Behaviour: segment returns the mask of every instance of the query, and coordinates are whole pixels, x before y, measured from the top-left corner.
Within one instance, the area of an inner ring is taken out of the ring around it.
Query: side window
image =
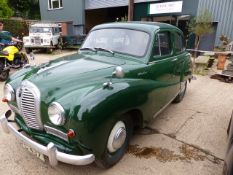
[[[175,36],[175,47],[174,45],[175,49],[175,52],[180,52],[184,50],[184,42],[183,38],[180,34],[176,33]]]
[[[52,28],[52,33],[54,36],[55,32],[55,28]]]
[[[55,32],[55,34],[59,34],[60,30],[59,32],[59,28],[55,27],[57,28],[54,28]]]
[[[159,39],[157,34],[156,37],[154,47],[154,56],[161,56],[159,44]]]
[[[170,37],[170,33],[168,32],[159,32],[156,37],[156,39],[154,45],[154,56],[163,56],[170,55],[171,53]]]

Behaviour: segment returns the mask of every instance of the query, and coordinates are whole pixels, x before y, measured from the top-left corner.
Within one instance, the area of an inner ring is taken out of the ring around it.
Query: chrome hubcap
[[[125,142],[127,133],[126,134],[126,130],[124,122],[120,121],[118,121],[114,126],[110,134],[108,139],[107,148],[110,153],[112,153],[116,151],[122,147]]]
[[[118,129],[114,137],[113,144],[112,142],[113,148],[117,150],[118,149],[124,144],[126,137],[126,132],[125,128],[122,128]]]

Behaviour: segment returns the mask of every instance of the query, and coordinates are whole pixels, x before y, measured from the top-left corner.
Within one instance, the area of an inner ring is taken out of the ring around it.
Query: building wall
[[[127,6],[129,2],[128,0],[85,0],[85,8],[86,10],[95,9],[103,8],[116,7]],[[135,0],[135,3],[145,2],[149,2],[162,1],[160,0]]]
[[[210,11],[212,15],[213,19],[213,22],[218,22],[218,24],[216,36],[215,45],[219,45],[220,43],[219,37],[223,34],[230,38],[232,41],[233,39],[233,0],[200,0],[199,3],[198,9],[198,13],[202,10],[206,9]]]
[[[183,0],[183,4],[182,13],[167,14],[163,14],[149,15],[149,4],[154,3],[161,3],[166,2],[179,1],[177,0],[165,0],[157,2],[141,3],[135,4],[134,20],[139,21],[140,21],[142,17],[155,16],[159,16],[176,15],[187,15],[196,16],[197,12],[198,4],[199,0]]]
[[[41,18],[42,20],[51,21],[73,21],[73,25],[84,25],[85,21],[84,8],[85,3],[84,0],[63,0],[63,7],[62,9],[48,10],[48,0],[39,0],[40,6]]]

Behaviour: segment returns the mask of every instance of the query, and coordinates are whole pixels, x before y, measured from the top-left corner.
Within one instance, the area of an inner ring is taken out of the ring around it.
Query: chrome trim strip
[[[15,106],[11,104],[8,104],[11,110],[16,113],[19,114],[20,114],[19,109]]]
[[[49,126],[45,125],[44,124],[44,128],[46,132],[47,133],[53,135],[62,139],[68,142],[69,140],[67,134],[59,130]]]
[[[5,133],[10,133],[10,132],[23,142],[28,146],[32,148],[38,152],[45,155],[49,157],[49,161],[51,166],[56,166],[59,160],[60,161],[68,164],[77,165],[86,165],[90,164],[95,160],[95,156],[92,154],[85,155],[81,156],[77,155],[72,155],[68,154],[58,151],[54,143],[50,142],[47,146],[42,145],[38,143],[24,135],[15,128],[14,127],[11,123],[8,122],[6,117],[5,114],[3,114],[0,119],[0,123]]]
[[[56,63],[56,64],[52,66],[47,66],[49,67],[46,66],[39,69],[37,73],[38,74],[43,72],[57,67],[61,65],[63,65],[69,62],[67,61],[62,61],[58,63]]]

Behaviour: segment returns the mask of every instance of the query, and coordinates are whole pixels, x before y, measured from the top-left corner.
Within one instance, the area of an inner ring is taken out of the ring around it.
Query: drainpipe
[[[128,8],[128,21],[133,21],[134,7],[134,0],[129,0],[128,3],[129,1]]]

